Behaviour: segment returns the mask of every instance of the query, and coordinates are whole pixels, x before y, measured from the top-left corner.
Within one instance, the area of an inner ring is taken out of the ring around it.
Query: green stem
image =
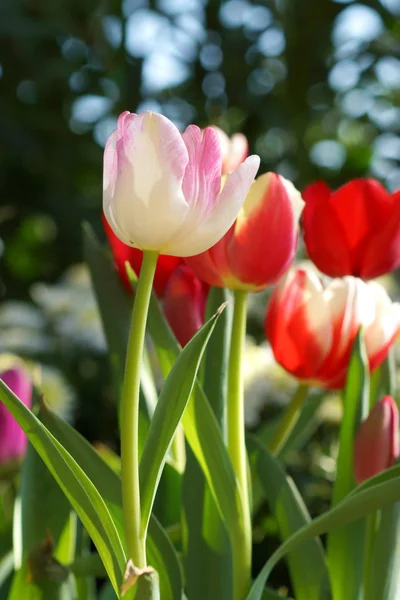
[[[243,355],[246,329],[247,293],[242,291],[234,291],[234,309],[228,371],[227,431],[228,435],[228,449],[238,481],[242,499],[244,521],[243,526],[243,540],[239,547],[233,547],[233,571],[235,579],[234,583],[235,597],[241,600],[246,597],[250,586],[251,577],[252,539],[250,507],[247,468],[247,457],[245,441],[243,368]]]
[[[308,386],[304,385],[300,385],[290,402],[288,406],[287,406],[269,445],[269,450],[275,455],[279,454],[279,453],[293,430],[299,418],[303,404],[308,392]]]
[[[138,568],[146,566],[146,556],[144,540],[142,539],[140,521],[139,461],[138,444],[139,401],[140,381],[140,370],[143,352],[147,316],[153,280],[158,256],[156,252],[145,251],[135,297],[128,342],[122,398],[121,427],[121,469],[124,522],[128,554]]]

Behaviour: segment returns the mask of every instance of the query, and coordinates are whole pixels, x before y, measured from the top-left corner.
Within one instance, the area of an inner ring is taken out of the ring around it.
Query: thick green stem
[[[374,511],[366,517],[366,525],[365,542],[364,549],[365,547],[364,562],[364,572],[363,593],[365,598],[369,595],[370,579],[373,574],[372,558],[374,549],[374,544],[378,528],[380,515],[380,511]]]
[[[145,546],[141,533],[139,475],[138,431],[139,409],[140,374],[148,309],[150,300],[153,280],[158,256],[156,252],[145,251],[135,297],[128,342],[122,398],[121,427],[121,468],[124,523],[128,554],[138,568],[146,566],[146,559]]]
[[[252,540],[251,522],[247,467],[247,457],[245,441],[243,368],[243,357],[246,327],[247,305],[247,293],[242,291],[234,291],[234,309],[228,371],[227,429],[228,433],[228,449],[238,480],[242,498],[244,520],[243,525],[243,540],[239,547],[233,549],[233,565],[235,598],[241,600],[247,596],[251,578]]]
[[[271,441],[269,445],[269,450],[275,455],[279,454],[279,453],[295,426],[299,418],[303,404],[308,392],[308,386],[300,384],[295,394],[286,408]]]

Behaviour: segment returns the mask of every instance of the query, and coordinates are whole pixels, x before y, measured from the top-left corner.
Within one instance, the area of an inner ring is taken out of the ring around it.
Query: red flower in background
[[[200,329],[204,322],[207,294],[209,288],[196,277],[189,267],[182,265],[177,268],[171,276],[168,283],[165,291],[163,308],[168,321],[175,335],[182,347],[186,345],[198,330]]]
[[[354,445],[354,470],[355,480],[360,483],[380,473],[393,465],[399,454],[399,412],[393,397],[386,396],[375,404],[367,418],[361,424],[357,433]]]
[[[0,465],[9,461],[21,459],[25,453],[27,445],[27,439],[26,435],[18,423],[4,405],[0,402]],[[0,373],[0,378],[19,399],[29,408],[31,408],[32,402],[32,383],[30,378],[22,368],[15,367],[7,370]]]
[[[303,213],[304,242],[309,256],[319,270],[332,277],[351,275],[367,279],[374,278],[389,272],[400,266],[400,190],[390,195],[375,179],[356,179],[344,185],[334,192],[323,182],[317,182],[308,186],[302,195],[306,203]]]
[[[385,358],[400,329],[400,304],[392,302],[384,289],[376,282],[365,283],[360,278],[348,277],[332,280],[325,289],[315,273],[301,268],[292,271],[278,283],[271,297],[266,311],[265,331],[277,362],[296,378],[327,389],[338,389],[344,386],[353,343],[361,325],[363,327],[367,354],[371,371],[378,366]]]
[[[102,221],[118,274],[122,282],[127,290],[132,294],[132,288],[127,275],[125,264],[127,260],[135,272],[139,276],[143,257],[143,253],[141,250],[128,246],[121,241],[114,233],[103,214]],[[154,289],[159,297],[163,296],[169,279],[171,275],[178,266],[184,262],[181,258],[173,257],[164,255],[160,255],[158,259],[154,282]]]
[[[298,222],[304,204],[299,193],[291,182],[274,173],[268,173],[258,177],[251,188],[235,222],[221,240],[205,252],[186,259],[186,263],[190,266],[198,277],[210,285],[245,291],[259,291],[276,282],[290,267],[295,257],[298,240]]]

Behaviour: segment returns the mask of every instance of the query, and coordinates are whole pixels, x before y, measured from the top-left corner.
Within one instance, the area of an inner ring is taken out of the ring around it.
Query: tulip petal
[[[267,337],[270,342],[277,362],[293,375],[304,380],[314,379],[319,367],[331,350],[332,338],[332,329],[329,317],[329,310],[321,293],[322,287],[316,275],[309,271],[299,269],[288,274],[278,285],[272,295],[268,305],[265,325]]]
[[[113,190],[112,179],[109,174],[105,179],[103,202],[104,212],[109,223],[118,237],[128,245],[150,250],[160,250],[177,231],[185,217],[188,209],[182,190],[182,184],[188,157],[186,147],[178,130],[170,121],[161,115],[145,112],[139,115],[130,115],[130,119],[125,118],[119,138],[113,137],[107,146],[105,154],[105,172],[114,169],[117,160],[118,175]]]
[[[219,241],[232,225],[249,190],[259,167],[260,159],[254,154],[238,167],[228,178],[214,206],[206,219],[201,221],[196,211],[190,215],[185,224],[183,235],[175,238],[166,248],[166,252],[175,256],[192,256],[205,251]]]
[[[211,211],[220,191],[222,162],[220,145],[218,135],[211,126],[203,130],[194,125],[190,125],[183,134],[182,137],[187,149],[189,160],[184,175],[182,187],[185,198],[190,208],[192,216],[192,211],[200,211],[199,220]]]
[[[279,175],[272,173],[268,173],[259,177],[252,185],[236,221],[234,235],[227,244],[227,251],[229,263],[229,269],[239,281],[250,284],[253,289],[263,288],[276,282],[287,270],[293,261],[297,250],[298,232],[298,220],[304,204],[299,193],[292,184]]]
[[[391,300],[383,287],[376,282],[369,282],[366,286],[369,294],[373,299],[375,310],[375,318],[365,332],[365,342],[371,370],[377,367],[386,357],[390,347],[400,332],[400,303],[391,303]]]

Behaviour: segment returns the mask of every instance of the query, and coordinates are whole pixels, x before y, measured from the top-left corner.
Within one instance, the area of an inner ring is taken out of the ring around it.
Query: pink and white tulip
[[[211,127],[215,130],[218,135],[220,141],[222,156],[222,172],[227,174],[235,170],[248,156],[248,142],[246,136],[241,133],[237,133],[230,137],[221,129],[216,126]]]
[[[265,330],[277,362],[298,379],[326,389],[338,389],[344,386],[353,343],[361,325],[363,327],[370,370],[374,370],[385,358],[400,330],[400,304],[392,303],[385,290],[376,282],[366,283],[359,279],[351,276],[332,280],[325,288],[314,272],[303,269],[292,270],[277,286],[268,304],[265,323]]]
[[[200,253],[212,246],[225,234],[234,221],[259,167],[259,156],[251,156],[232,173],[221,190],[222,155],[218,134],[210,127],[203,131],[191,124],[182,135],[172,122],[158,113],[146,112],[138,115],[124,111],[119,117],[117,130],[112,133],[107,142],[104,154],[103,205],[104,214],[115,234],[127,245],[168,255],[185,257]]]

